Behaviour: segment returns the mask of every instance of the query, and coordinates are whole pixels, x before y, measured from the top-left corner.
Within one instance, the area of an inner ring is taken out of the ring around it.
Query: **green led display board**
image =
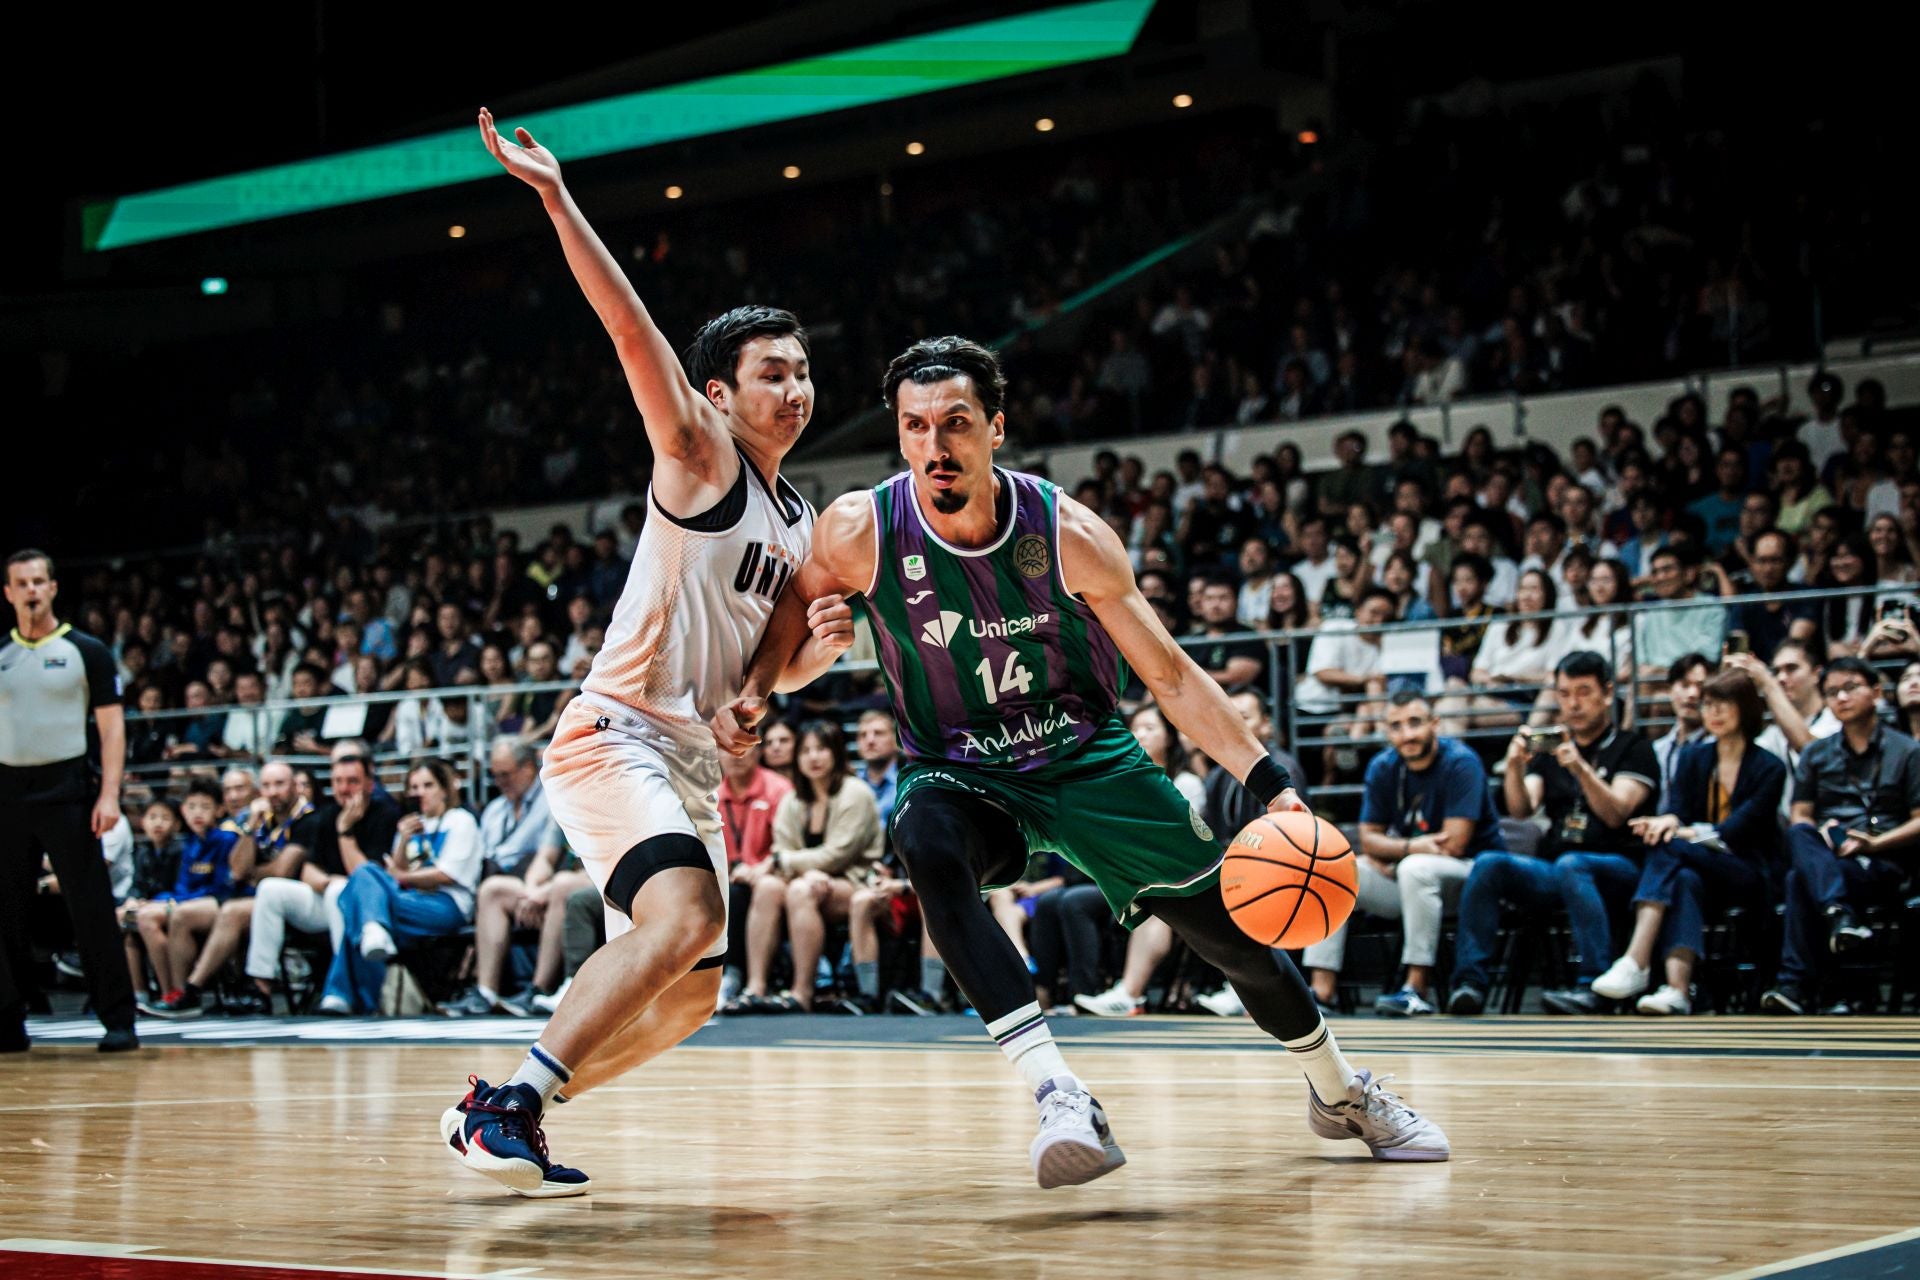
[[[1130,49],[1155,0],[1095,0],[752,70],[533,113],[499,123],[504,136],[523,126],[564,160],[593,157],[884,102],[1122,54]],[[82,244],[88,251],[107,250],[473,181],[500,172],[470,127],[88,204],[82,210]]]

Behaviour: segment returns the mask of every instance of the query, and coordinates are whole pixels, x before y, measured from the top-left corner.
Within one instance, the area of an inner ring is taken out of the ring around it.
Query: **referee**
[[[49,555],[32,549],[13,553],[6,565],[5,597],[15,611],[16,625],[0,648],[0,1052],[26,1050],[25,996],[32,961],[27,915],[32,904],[42,851],[48,856],[70,916],[94,1008],[107,1031],[97,1047],[110,1052],[137,1048],[134,998],[99,838],[120,821],[119,795],[125,758],[125,724],[115,664],[108,650],[98,639],[56,621],[51,610],[58,589]],[[89,726],[98,727],[100,777],[97,786],[89,759]]]

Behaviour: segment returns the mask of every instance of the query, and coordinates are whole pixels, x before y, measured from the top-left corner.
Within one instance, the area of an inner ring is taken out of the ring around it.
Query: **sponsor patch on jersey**
[[[946,649],[964,625],[969,633],[976,639],[1003,639],[1032,632],[1051,621],[1051,614],[1043,613],[1008,619],[996,619],[984,621],[966,619],[961,613],[943,609],[938,618],[929,620],[921,629],[920,635],[922,642]]]
[[[919,592],[910,597],[906,600],[907,605],[912,606],[917,605],[929,596],[933,594],[932,590],[927,589]]]
[[[1014,564],[1023,575],[1031,579],[1045,576],[1051,568],[1051,557],[1046,538],[1038,534],[1029,534],[1016,541],[1013,553]]]
[[[924,556],[919,554],[910,554],[902,557],[902,573],[908,581],[918,581],[924,579],[926,575],[926,565]]]
[[[43,666],[46,669],[64,669],[68,664],[68,659],[64,657],[49,657],[44,659]]]

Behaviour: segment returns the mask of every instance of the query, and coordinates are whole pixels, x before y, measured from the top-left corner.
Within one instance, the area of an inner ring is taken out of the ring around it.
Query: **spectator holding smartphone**
[[[1785,939],[1776,984],[1761,997],[1764,1011],[1798,1015],[1815,1007],[1827,955],[1846,953],[1871,936],[1854,914],[1860,906],[1897,900],[1907,884],[1920,838],[1920,743],[1879,721],[1880,686],[1877,671],[1861,658],[1838,658],[1828,664],[1822,678],[1822,694],[1841,727],[1839,733],[1812,742],[1801,755],[1794,785],[1786,886]]]

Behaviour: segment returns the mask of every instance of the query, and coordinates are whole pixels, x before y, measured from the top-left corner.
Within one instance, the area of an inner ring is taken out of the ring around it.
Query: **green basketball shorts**
[[[1120,923],[1132,929],[1145,917],[1140,898],[1190,896],[1217,887],[1224,852],[1202,817],[1162,769],[1149,759],[1128,729],[1115,716],[1076,754],[1028,772],[978,768],[941,760],[908,761],[901,767],[894,814],[905,812],[913,795],[927,788],[944,788],[985,799],[1017,821],[1027,841],[1029,855],[1054,850],[1096,882]]]

